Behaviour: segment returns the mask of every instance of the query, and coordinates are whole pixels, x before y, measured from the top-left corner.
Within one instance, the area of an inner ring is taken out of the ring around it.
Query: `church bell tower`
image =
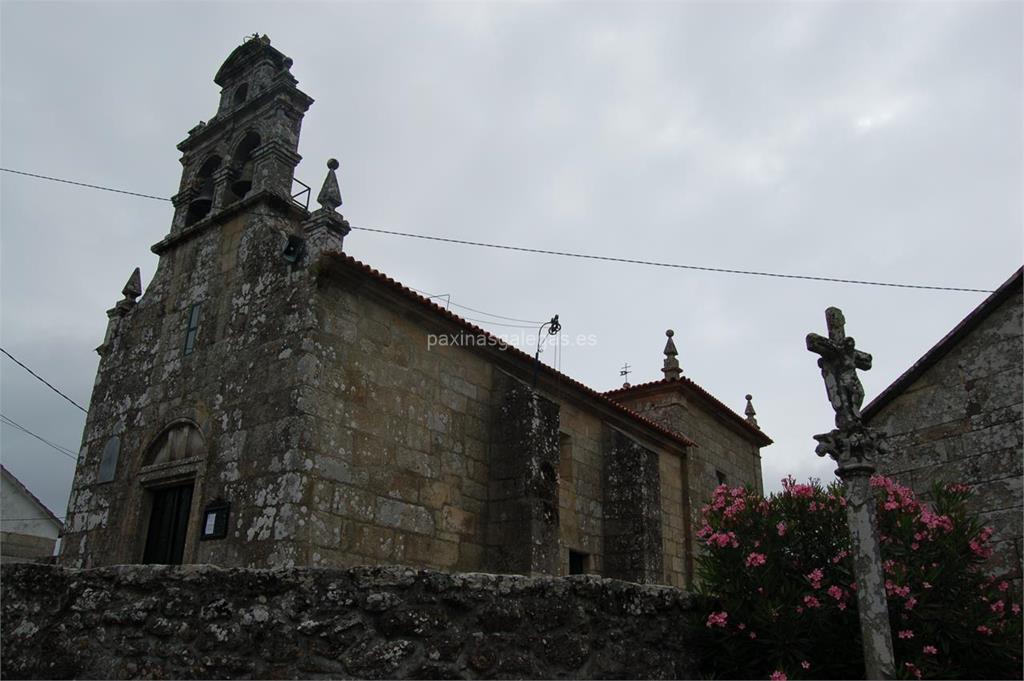
[[[294,169],[301,159],[297,151],[302,117],[314,100],[299,89],[290,71],[292,60],[273,47],[268,37],[254,35],[233,51],[213,78],[221,88],[220,102],[216,114],[206,122],[200,122],[177,147],[183,154],[181,162],[184,167],[179,191],[172,199],[175,210],[171,234],[175,235],[241,201],[245,201],[261,192],[268,192],[285,199],[290,199]]]
[[[315,277],[307,263],[324,250],[338,251],[349,225],[336,210],[341,201],[332,159],[317,210],[295,200],[292,188],[302,119],[313,100],[299,89],[290,69],[293,61],[272,46],[266,36],[253,36],[232,51],[213,79],[221,89],[216,115],[192,128],[180,144],[182,172],[170,230],[152,249],[160,259],[147,287],[137,268],[122,291],[124,296],[108,312],[108,320],[70,499],[60,561],[76,568],[121,563],[209,563],[231,566],[299,565],[309,561],[306,525],[298,509],[308,508],[308,435],[313,429],[299,388],[313,371],[305,349],[316,328]]]

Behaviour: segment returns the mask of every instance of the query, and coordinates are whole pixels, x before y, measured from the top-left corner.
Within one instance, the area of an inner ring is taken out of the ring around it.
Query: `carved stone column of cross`
[[[894,657],[874,503],[870,487],[870,479],[875,470],[875,459],[880,450],[877,435],[863,425],[860,410],[865,393],[856,373],[856,369],[867,370],[871,368],[872,356],[855,349],[854,339],[845,335],[845,319],[840,309],[831,307],[825,311],[829,338],[812,333],[805,338],[808,350],[822,356],[818,361],[824,380],[829,399],[835,411],[836,430],[813,437],[818,442],[816,453],[820,456],[830,455],[838,464],[836,474],[845,483],[847,498],[847,517],[851,541],[866,674],[866,679],[890,679],[894,677]]]

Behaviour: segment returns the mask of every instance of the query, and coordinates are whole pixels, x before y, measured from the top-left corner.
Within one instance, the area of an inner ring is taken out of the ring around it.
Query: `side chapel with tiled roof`
[[[179,143],[183,171],[170,232],[153,247],[160,263],[145,292],[137,269],[111,310],[68,511],[60,561],[73,567],[123,563],[197,563],[258,567],[395,563],[446,570],[539,574],[591,573],[634,581],[684,586],[692,584],[695,516],[719,479],[760,488],[759,448],[772,442],[757,427],[751,411],[745,420],[683,376],[603,394],[543,364],[347,254],[342,247],[351,227],[338,211],[342,201],[333,158],[313,211],[294,178],[301,121],[312,101],[291,73],[292,60],[255,35],[233,51],[214,77],[222,92],[217,112]]]

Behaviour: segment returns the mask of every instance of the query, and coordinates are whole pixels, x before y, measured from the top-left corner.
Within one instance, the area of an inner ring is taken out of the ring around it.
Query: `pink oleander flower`
[[[752,631],[749,633],[749,637],[751,640],[755,640],[757,637],[756,633]]]
[[[988,627],[984,625],[979,625],[976,629],[977,632],[988,636],[992,635],[992,630]]]
[[[948,516],[935,514],[932,510],[926,507],[922,507],[920,513],[919,519],[931,530],[940,529],[947,533],[953,531],[953,525],[952,521]]]
[[[889,580],[885,580],[885,589],[888,595],[892,595],[894,594],[904,598],[908,597],[910,593],[910,589],[909,586],[900,586]]]
[[[782,482],[784,494],[802,498],[811,498],[815,495],[815,490],[813,486],[804,484],[798,484],[792,476],[787,476]]]
[[[837,608],[841,611],[845,611],[846,608],[847,610],[847,606],[844,602],[840,602],[837,604]]]
[[[745,623],[742,623],[742,622],[737,625],[737,629],[741,631],[742,631],[746,629],[746,627]]]
[[[1003,613],[1005,608],[1004,601],[1000,600],[990,605],[992,611],[998,613]]]
[[[787,529],[785,522],[781,521],[777,523],[776,528],[779,537],[785,536]]]
[[[912,639],[914,636],[914,632],[911,630],[900,630],[898,633],[898,638],[903,639]]]
[[[734,532],[730,531],[725,533],[716,532],[707,537],[706,542],[709,545],[716,545],[720,548],[724,548],[727,546],[731,546],[735,548],[739,546],[738,541]]]
[[[835,599],[835,600],[840,601],[844,599],[844,593],[840,586],[832,585],[827,590],[828,595]]]
[[[756,567],[765,565],[766,561],[766,555],[759,553],[752,553],[747,556],[745,563],[747,567]]]
[[[904,609],[910,611],[915,607],[917,603],[917,599],[914,597],[909,597],[904,604]]]
[[[724,611],[717,613],[713,612],[708,616],[706,624],[707,627],[725,627],[727,623],[728,613]]]
[[[1004,580],[999,583],[998,587],[997,587],[999,591],[1003,592],[1007,591],[1009,587],[1009,583],[1008,582]]]
[[[810,595],[804,596],[804,604],[809,608],[813,609],[820,608],[821,604],[817,598]]]
[[[805,660],[806,661],[801,661],[800,666],[805,670],[806,670],[810,669],[810,665],[811,666],[809,662]]]
[[[922,653],[929,655],[936,655],[938,651],[936,647],[931,645],[925,645],[922,649]]]
[[[797,614],[801,614],[804,612],[804,608],[801,606],[796,606],[795,610]]]
[[[818,568],[816,568],[806,575],[806,577],[811,584],[812,588],[817,589],[821,589],[821,581],[824,577],[822,570]]]
[[[913,663],[907,662],[905,664],[906,669],[916,678],[920,679],[922,678],[922,674],[921,670],[916,667]]]
[[[1018,604],[1014,604],[1011,606],[1011,610],[1014,615],[1019,615],[1021,612],[1021,606]]]
[[[843,559],[849,555],[849,553],[847,550],[843,550],[838,553],[832,559],[832,564],[836,564],[840,563]]]
[[[770,676],[770,681],[788,681],[788,676],[782,671],[777,670],[773,672]]]
[[[969,542],[969,546],[974,553],[980,557],[985,558],[991,557],[992,549],[986,546],[986,544],[994,531],[992,527],[984,527],[976,537]]]
[[[746,504],[744,498],[735,498],[733,502],[726,508],[723,514],[726,519],[731,519],[746,509]]]

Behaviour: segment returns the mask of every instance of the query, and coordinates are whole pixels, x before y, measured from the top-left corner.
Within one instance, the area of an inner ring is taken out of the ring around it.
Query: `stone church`
[[[294,188],[300,125],[313,100],[298,88],[291,59],[255,35],[233,51],[213,78],[221,90],[218,112],[179,143],[183,170],[169,233],[151,248],[159,257],[158,269],[145,291],[136,269],[109,316],[68,511],[60,561],[78,567],[126,563],[196,563],[256,567],[395,563],[446,570],[533,574],[591,573],[633,581],[687,586],[693,582],[694,528],[702,505],[720,482],[761,488],[760,448],[772,442],[757,426],[749,402],[745,419],[681,374],[672,337],[667,343],[663,380],[602,394],[545,365],[348,255],[342,246],[351,227],[337,210],[342,202],[332,159],[314,211]],[[475,339],[475,343],[429,344],[430,335]]]

